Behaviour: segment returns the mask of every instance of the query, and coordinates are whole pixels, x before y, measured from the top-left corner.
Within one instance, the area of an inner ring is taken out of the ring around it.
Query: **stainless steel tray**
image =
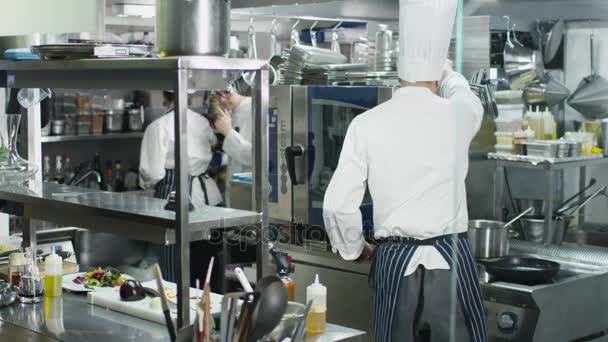
[[[32,52],[37,55],[46,60],[80,59],[88,58],[117,57],[144,57],[151,54],[152,47],[147,45],[117,44],[93,44],[71,43],[65,44],[39,45],[31,47]],[[95,51],[96,48],[117,49],[125,49],[124,53],[119,55],[113,56],[102,54],[102,56],[98,56]]]
[[[537,156],[517,155],[506,155],[492,152],[487,154],[489,159],[510,161],[523,162],[529,163],[535,165],[542,163],[556,164],[599,159],[603,159],[603,155],[593,155],[573,157],[562,158],[546,157]]]

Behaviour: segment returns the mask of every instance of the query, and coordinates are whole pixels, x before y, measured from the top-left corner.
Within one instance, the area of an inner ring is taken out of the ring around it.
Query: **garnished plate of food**
[[[115,269],[106,269],[98,268],[89,272],[82,272],[64,275],[62,281],[62,288],[69,291],[78,292],[87,292],[94,291],[101,288],[109,288],[120,287],[126,280],[134,278],[124,274]]]

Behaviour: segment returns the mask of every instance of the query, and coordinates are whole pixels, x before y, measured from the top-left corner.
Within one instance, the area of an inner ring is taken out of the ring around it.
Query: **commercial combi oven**
[[[325,191],[338,163],[343,142],[349,125],[356,116],[390,99],[394,88],[386,87],[343,86],[272,86],[270,92],[270,130],[269,134],[270,146],[270,182],[269,215],[272,220],[295,224],[323,226],[322,211]],[[366,194],[361,208],[366,229],[372,229],[372,205],[370,195]]]

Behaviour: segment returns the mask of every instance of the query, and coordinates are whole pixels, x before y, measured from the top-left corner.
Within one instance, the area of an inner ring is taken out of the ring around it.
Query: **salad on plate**
[[[122,273],[115,269],[111,269],[105,270],[101,268],[98,268],[90,272],[75,277],[72,282],[79,285],[83,285],[87,289],[92,289],[98,287],[112,287],[121,286],[128,278],[124,277]]]

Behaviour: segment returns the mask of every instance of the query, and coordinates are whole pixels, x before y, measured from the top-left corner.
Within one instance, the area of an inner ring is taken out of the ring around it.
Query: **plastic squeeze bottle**
[[[62,271],[63,265],[62,258],[55,253],[54,246],[52,249],[52,253],[45,258],[45,297],[58,297],[62,295]]]
[[[327,291],[326,287],[319,283],[319,277],[317,273],[314,283],[307,287],[307,303],[311,301],[313,302],[309,313],[307,317],[306,325],[308,334],[311,335],[325,332],[326,328],[326,313],[327,309],[326,304]]]

